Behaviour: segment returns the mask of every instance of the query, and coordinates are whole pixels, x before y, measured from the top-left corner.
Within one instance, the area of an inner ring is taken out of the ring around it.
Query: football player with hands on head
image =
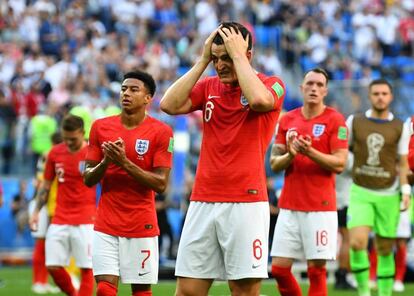
[[[278,125],[270,160],[272,170],[276,172],[285,170],[284,184],[278,204],[280,210],[275,229],[271,252],[272,260],[272,274],[277,282],[279,291],[283,296],[302,295],[301,290],[291,271],[291,267],[295,259],[307,259],[308,275],[310,282],[309,295],[327,295],[326,270],[325,266],[327,260],[335,260],[336,256],[337,232],[337,221],[335,187],[335,174],[340,173],[345,167],[348,152],[347,131],[344,118],[340,113],[324,104],[324,99],[328,92],[328,75],[323,69],[315,68],[305,74],[301,87],[304,99],[304,105],[283,115]]]
[[[167,90],[160,104],[162,111],[172,115],[184,114],[199,110],[203,110],[203,135],[201,151],[188,211],[178,249],[176,269],[178,296],[207,296],[214,279],[224,279],[228,281],[232,295],[259,296],[261,279],[267,277],[268,237],[270,218],[264,163],[265,152],[270,142],[283,102],[285,89],[283,83],[279,78],[258,73],[251,65],[252,55],[252,35],[242,24],[227,21],[209,35],[205,42],[202,54],[193,67]],[[218,75],[210,77],[200,78],[211,62]],[[255,217],[255,223],[251,223],[246,217]]]
[[[151,285],[157,283],[159,258],[158,241],[159,230],[155,211],[155,192],[164,192],[168,183],[172,159],[173,143],[172,128],[147,114],[146,109],[152,101],[156,86],[152,76],[144,72],[137,70],[126,73],[123,78],[120,95],[121,114],[100,119],[93,123],[90,134],[84,183],[90,186],[100,182],[102,186],[102,194],[98,207],[94,231],[94,243],[92,251],[93,272],[97,283],[97,296],[113,296],[117,294],[119,280],[131,286],[133,296],[152,296]]]

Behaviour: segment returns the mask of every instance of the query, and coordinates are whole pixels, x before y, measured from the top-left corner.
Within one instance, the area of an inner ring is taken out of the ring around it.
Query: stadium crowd
[[[158,87],[151,113],[172,125],[174,119],[160,112],[157,103],[168,85],[187,70],[194,62],[206,35],[222,21],[236,18],[254,33],[256,51],[254,64],[258,70],[268,74],[282,75],[286,82],[288,91],[284,107],[289,110],[301,103],[297,87],[302,73],[316,65],[324,67],[334,80],[357,80],[363,84],[381,75],[394,79],[401,79],[407,84],[414,83],[412,49],[414,24],[413,11],[412,1],[341,1],[332,0],[272,1],[248,0],[232,1],[194,1],[148,0],[96,1],[8,0],[0,3],[0,87],[0,112],[4,128],[0,139],[3,162],[2,172],[7,174],[13,171],[10,162],[13,157],[23,155],[23,162],[49,149],[50,145],[39,148],[30,127],[32,118],[39,114],[48,115],[59,122],[70,106],[84,106],[95,119],[104,116],[108,106],[115,105],[121,73],[137,67],[147,71],[155,77]],[[401,112],[412,111],[410,106],[400,108]],[[341,105],[340,98],[333,98],[332,102]],[[360,103],[356,102],[351,106],[357,109]],[[412,88],[404,86],[406,93]]]

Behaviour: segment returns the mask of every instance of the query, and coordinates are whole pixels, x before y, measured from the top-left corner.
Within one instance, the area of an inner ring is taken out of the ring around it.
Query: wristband
[[[407,195],[411,195],[411,186],[408,184],[404,184],[402,185],[401,186],[401,193]]]

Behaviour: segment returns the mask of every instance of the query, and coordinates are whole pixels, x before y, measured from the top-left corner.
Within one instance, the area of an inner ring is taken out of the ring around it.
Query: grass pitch
[[[2,281],[0,288],[0,296],[26,296],[39,295],[33,293],[31,290],[31,267],[2,267],[0,270],[0,278]],[[158,284],[153,286],[153,296],[167,296],[174,295],[175,287],[175,281],[160,281]],[[210,290],[209,296],[228,296],[230,293],[226,283],[222,282],[215,282]],[[262,283],[261,295],[274,296],[279,295],[276,289],[274,280],[267,280]],[[330,284],[328,294],[335,296],[355,296],[358,294],[353,291],[335,291]],[[395,296],[414,296],[414,284],[408,284],[406,287],[406,291],[402,293],[394,293]],[[118,295],[126,296],[131,295],[129,285],[120,284],[118,292]],[[307,291],[308,285],[302,285],[303,295],[307,295]],[[47,296],[56,295],[61,296],[63,293],[57,294],[42,294]],[[376,295],[375,291],[372,296]]]

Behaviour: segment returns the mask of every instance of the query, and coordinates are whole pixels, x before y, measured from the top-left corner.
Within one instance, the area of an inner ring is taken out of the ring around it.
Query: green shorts
[[[347,216],[347,227],[352,228],[360,226],[370,226],[376,234],[382,237],[389,238],[395,238],[399,220],[400,212],[400,194],[388,195],[381,195],[369,190],[355,184],[352,184],[350,194],[350,198]]]

